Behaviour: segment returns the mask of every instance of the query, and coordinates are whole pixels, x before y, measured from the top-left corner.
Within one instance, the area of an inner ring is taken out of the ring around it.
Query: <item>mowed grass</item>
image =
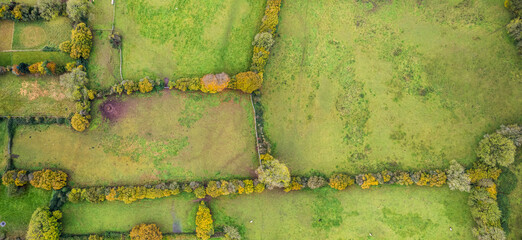
[[[130,204],[126,204],[122,202],[104,202],[95,204],[89,203],[82,203],[74,204],[68,203],[63,206],[63,233],[68,234],[79,234],[102,233],[107,231],[128,232],[136,225],[143,223],[153,223],[157,225],[163,233],[183,232],[188,233],[195,232],[195,220],[198,203],[191,200],[189,194],[184,194],[180,196],[151,200],[143,200]]]
[[[211,209],[216,226],[233,225],[238,226],[246,239],[473,239],[471,232],[473,224],[467,203],[467,193],[454,192],[445,187],[441,188],[387,186],[368,190],[354,188],[339,192],[330,188],[313,191],[306,191],[286,193],[275,191],[266,192],[259,194],[235,197],[224,197],[216,199],[211,202]]]
[[[113,48],[112,47],[109,41],[109,37],[110,31],[93,31],[93,46],[90,57],[90,61],[88,73],[93,87],[100,89],[108,89],[117,82],[121,82],[119,68],[120,59],[118,50]]]
[[[169,1],[161,0],[125,0],[116,2],[116,31],[123,35],[123,78],[128,79],[139,79],[147,76],[176,78],[180,77],[199,76],[209,73],[225,72],[232,74],[247,70],[250,64],[252,53],[252,47],[251,43],[257,31],[263,15],[266,1],[248,0]]]
[[[33,51],[28,52],[0,52],[0,63],[3,66],[12,66],[24,62],[30,65],[37,62],[45,61],[45,60],[54,62],[60,65],[64,65],[67,63],[76,61],[74,59],[70,58],[69,54],[61,52],[53,52]]]
[[[8,141],[7,124],[7,120],[0,120],[0,153],[2,157],[0,160],[0,169],[4,170],[7,163],[7,156],[6,158],[7,152]]]
[[[102,103],[98,101],[93,108],[94,119],[88,131],[81,133],[74,132],[69,126],[21,126],[17,128],[13,146],[13,153],[20,156],[14,161],[17,167],[25,169],[39,169],[45,167],[53,167],[65,170],[70,175],[71,185],[103,185],[142,184],[163,180],[188,181],[202,179],[212,179],[239,176],[250,176],[257,165],[252,115],[249,96],[232,92],[217,94],[184,93],[177,91],[164,91],[160,92],[117,99],[113,109],[122,114],[117,121],[110,122],[101,120],[98,106]]]
[[[17,50],[24,49],[40,49],[47,46],[58,48],[59,44],[70,39],[72,27],[71,22],[68,17],[58,17],[50,21],[19,22],[15,23],[13,42],[12,48]]]
[[[314,170],[326,173],[341,171],[356,173],[386,168],[397,169],[441,168],[447,166],[450,160],[454,159],[469,166],[475,159],[474,150],[483,134],[497,129],[499,125],[522,120],[522,90],[520,86],[522,75],[522,62],[504,28],[511,16],[501,3],[494,1],[382,1],[374,8],[372,4],[359,1],[331,1],[325,2],[297,0],[285,2],[281,10],[278,37],[266,70],[262,101],[265,108],[266,131],[273,145],[276,156],[286,162],[294,174],[304,174]]]
[[[510,206],[510,215],[508,221],[509,230],[509,234],[507,235],[507,239],[513,240],[522,239],[522,155],[519,150],[518,157],[514,164],[510,166],[510,170],[517,176],[518,182],[515,189],[508,195]]]
[[[58,77],[48,77],[50,76],[40,77],[28,76],[18,77],[9,73],[0,77],[0,115],[5,116],[48,116],[67,117],[76,110],[74,101],[66,96],[64,88],[60,85]]]
[[[0,35],[4,37],[2,37],[2,41],[0,41],[0,51],[3,50],[11,50],[14,27],[14,22],[12,21],[3,20],[1,21],[0,22]]]
[[[7,188],[3,184],[0,188],[0,221],[6,221],[6,226],[0,229],[0,232],[6,232],[7,236],[14,237],[24,237],[31,217],[36,208],[48,206],[51,196],[51,191],[48,191],[31,187],[28,187],[22,195],[17,197],[7,197]]]

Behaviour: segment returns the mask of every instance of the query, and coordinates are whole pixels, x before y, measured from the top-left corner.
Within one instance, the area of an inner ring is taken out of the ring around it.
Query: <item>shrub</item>
[[[275,33],[279,18],[278,17],[279,9],[280,11],[281,0],[268,0],[267,2],[267,6],[265,10],[265,14],[262,20],[262,22],[259,33],[260,32],[268,32],[272,34],[274,34]]]
[[[19,172],[18,170],[17,176],[14,183],[15,183],[16,186],[23,186],[27,184],[28,182],[28,178],[27,171],[25,170],[20,170]]]
[[[195,187],[194,192],[195,196],[200,199],[203,198],[205,198],[206,194],[206,191],[204,186],[200,186],[196,188]]]
[[[372,186],[377,186],[379,184],[376,178],[371,174],[364,174],[362,177],[363,183],[360,185],[362,189],[369,189],[371,185]]]
[[[256,35],[252,44],[253,46],[262,47],[267,50],[271,50],[270,49],[273,45],[275,42],[275,41],[272,34],[267,32],[261,32],[257,34]]]
[[[201,78],[201,91],[210,93],[214,93],[219,92],[225,89],[228,85],[230,81],[230,77],[225,73],[222,73],[218,74],[208,74]]]
[[[488,225],[491,226],[495,226],[500,224],[500,218],[501,214],[497,204],[496,200],[492,198],[487,190],[481,187],[477,187],[472,189],[469,198],[468,203],[471,209],[471,214],[476,223],[480,226],[484,226]]]
[[[146,93],[152,91],[154,86],[154,83],[146,77],[142,79],[141,79],[138,84],[139,91],[142,93]]]
[[[122,41],[122,36],[120,34],[116,33],[113,33],[109,35],[109,40],[111,44],[111,45],[114,49],[118,49],[121,45]]]
[[[263,80],[260,76],[260,75],[251,71],[247,72],[238,73],[235,77],[235,79],[232,85],[234,89],[237,89],[242,91],[246,93],[251,93],[256,90],[260,88],[262,85]]]
[[[506,239],[505,234],[501,227],[495,226],[479,226],[472,229],[472,232],[475,237],[480,240],[502,240]]]
[[[487,179],[489,178],[494,180],[498,179],[499,176],[501,172],[501,170],[497,168],[489,166],[483,163],[477,162],[475,162],[473,168],[466,171],[469,175],[471,183],[476,183],[481,180],[483,179]]]
[[[6,186],[14,184],[17,176],[17,174],[15,170],[12,170],[5,172],[3,176],[2,177],[2,184]]]
[[[213,221],[211,215],[210,210],[205,204],[203,201],[201,201],[197,212],[196,219],[196,234],[198,238],[199,239],[206,240],[210,238],[214,233]]]
[[[22,76],[26,74],[30,73],[29,68],[28,70],[29,65],[25,63],[22,62],[17,65],[14,65],[12,68],[12,72],[17,76]]]
[[[26,236],[26,240],[58,240],[60,236],[61,229],[61,225],[60,220],[62,216],[61,211],[56,211],[52,212],[47,208],[38,208],[32,215],[31,219],[29,223],[28,230]]]
[[[76,92],[83,88],[88,84],[89,80],[87,77],[87,73],[79,68],[74,68],[71,72],[64,74],[60,76],[60,84],[66,88],[67,92],[66,91],[67,96],[72,97],[75,93]],[[81,92],[77,99],[81,98],[82,97]]]
[[[323,177],[319,176],[313,176],[308,179],[307,186],[311,189],[316,189],[324,186],[325,184],[326,186],[326,181]]]
[[[249,179],[243,181],[244,185],[244,190],[245,194],[250,194],[254,192],[254,188],[253,181]]]
[[[60,13],[62,9],[62,5],[60,0],[38,0],[38,6],[40,14],[41,17],[46,20],[49,21],[59,16]]]
[[[254,192],[258,193],[262,193],[265,189],[265,184],[262,183],[257,180],[255,180],[254,183]]]
[[[508,167],[512,162],[513,164],[516,148],[513,142],[509,139],[497,133],[489,135],[485,136],[485,138],[480,141],[477,152],[477,156],[485,163],[493,167],[497,165]]]
[[[71,119],[71,125],[73,128],[74,129],[79,132],[83,132],[85,130],[89,127],[89,122],[88,117],[82,115],[78,113],[75,113]]]
[[[241,240],[241,236],[237,228],[230,226],[225,226],[224,229],[225,239],[228,240]]]
[[[103,236],[93,235],[89,235],[88,240],[103,240]]]
[[[516,187],[518,183],[518,181],[517,177],[513,172],[508,169],[503,169],[502,172],[503,172],[498,178],[498,191],[506,195],[509,195]]]
[[[34,187],[40,188],[48,190],[55,189],[53,190],[58,190],[66,186],[67,182],[67,174],[61,171],[57,170],[58,171],[54,171],[47,169],[39,171],[37,171],[32,173],[33,176],[30,182]]]
[[[272,189],[275,187],[281,188],[286,187],[290,184],[290,173],[286,165],[273,158],[270,154],[265,154],[261,156],[261,164],[256,171],[259,181],[265,184],[268,189]]]
[[[406,186],[410,185],[414,183],[409,174],[410,173],[404,172],[398,172],[394,174],[393,181],[398,184],[401,185],[406,185]]]
[[[465,173],[465,168],[456,161],[452,160],[450,164],[450,167],[446,170],[447,178],[448,185],[451,190],[457,190],[465,192],[469,192],[470,190],[470,179],[469,174]]]
[[[163,239],[163,236],[159,228],[154,224],[141,224],[132,228],[131,233],[130,231],[130,236],[132,240],[159,240]]]
[[[169,81],[169,89],[175,88],[182,91],[190,90],[193,91],[197,91],[201,89],[202,87],[201,82],[199,78],[179,78],[181,79],[177,79],[174,83],[173,81]]]
[[[83,21],[87,20],[88,8],[88,0],[68,0],[67,3],[66,12],[68,16],[72,21],[77,22]]]
[[[286,192],[293,191],[297,191],[302,189],[304,185],[302,183],[302,179],[299,177],[292,177],[292,179],[289,185],[283,190]]]
[[[92,45],[92,34],[90,30],[85,23],[80,23],[72,30],[71,39],[72,40],[61,43],[59,47],[63,52],[70,53],[71,58],[76,59],[82,58],[87,59],[89,58]]]
[[[349,176],[345,174],[335,174],[330,177],[329,184],[330,187],[339,190],[343,190],[354,183],[354,179]]]
[[[516,16],[522,16],[522,1],[520,0],[507,0],[504,2],[504,6],[511,11]]]
[[[508,139],[512,140],[515,146],[518,147],[522,146],[522,127],[515,124],[511,125],[506,126],[502,125],[499,130],[495,131]]]
[[[253,51],[252,63],[251,68],[252,71],[260,72],[260,73],[264,72],[264,68],[267,62],[270,52],[264,48],[260,47],[254,46]]]

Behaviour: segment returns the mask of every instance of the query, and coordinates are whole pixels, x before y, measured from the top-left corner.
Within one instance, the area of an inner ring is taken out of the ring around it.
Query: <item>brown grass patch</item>
[[[6,21],[0,21],[0,36],[2,36],[2,40],[0,42],[0,50],[11,50],[12,48],[13,33],[14,27],[14,22],[5,20]]]
[[[20,38],[21,42],[24,47],[34,47],[38,46],[42,44],[46,41],[47,38],[45,30],[41,27],[35,26],[27,26],[22,30]]]
[[[20,89],[20,95],[27,96],[30,101],[35,100],[41,97],[49,97],[55,100],[62,100],[66,98],[63,87],[59,85],[59,84],[55,82],[51,82],[49,86],[45,87],[40,85],[37,80],[35,81],[26,81],[22,82],[22,86]]]

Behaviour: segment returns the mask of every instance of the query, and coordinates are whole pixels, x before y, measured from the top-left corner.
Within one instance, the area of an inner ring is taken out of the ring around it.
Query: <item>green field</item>
[[[6,221],[6,226],[0,229],[0,233],[6,232],[8,236],[25,236],[25,233],[32,214],[38,207],[44,207],[48,206],[51,196],[51,191],[48,191],[31,187],[27,187],[26,192],[20,196],[11,198],[7,196],[7,190],[5,186],[1,185],[0,188],[0,221]]]
[[[312,191],[305,191],[286,193],[278,191],[272,191],[259,194],[229,198],[225,197],[212,201],[211,206],[216,225],[221,226],[229,224],[239,226],[244,234],[245,239],[389,239],[473,239],[471,232],[473,224],[467,203],[468,194],[464,193],[451,191],[446,187],[440,188],[388,186],[363,190],[357,187],[353,187],[341,192],[329,188]]]
[[[28,76],[18,77],[9,73],[0,77],[0,115],[5,116],[49,116],[68,117],[75,109],[75,105],[73,101],[64,95],[64,88],[60,85],[58,77],[48,77],[50,76],[40,77]]]
[[[88,70],[89,77],[92,86],[98,89],[108,89],[117,82],[121,82],[119,68],[120,59],[119,56],[119,52],[117,49],[113,49],[108,39],[110,32],[108,31],[93,31],[93,46],[90,57],[89,72]]]
[[[148,76],[176,78],[191,76],[202,76],[208,73],[226,72],[232,74],[247,70],[251,60],[251,43],[257,31],[264,11],[265,1],[253,0],[237,0],[177,1],[154,0],[150,1],[140,0],[124,0],[116,2],[116,31],[123,35],[123,78],[128,79],[139,79]]]
[[[141,223],[154,223],[160,228],[163,233],[172,233],[174,228],[180,232],[186,232],[190,233],[195,231],[195,219],[198,203],[192,202],[191,197],[187,194],[185,195],[153,200],[144,200],[130,204],[126,204],[121,202],[83,203],[74,204],[68,203],[63,206],[63,232],[66,234],[78,234],[101,233],[108,231],[126,232],[130,231],[132,227]]]
[[[509,168],[516,174],[518,179],[518,183],[514,191],[509,194],[508,196],[510,203],[510,217],[508,222],[510,233],[507,235],[508,239],[513,240],[522,239],[522,155],[519,150],[518,158],[514,164]]]
[[[143,184],[160,180],[181,180],[186,181],[201,179],[213,179],[237,176],[249,176],[257,164],[252,114],[249,96],[232,92],[227,92],[216,95],[193,93],[184,93],[177,91],[162,91],[162,92],[121,98],[113,101],[113,109],[121,116],[116,120],[111,122],[102,120],[99,110],[101,102],[97,102],[93,109],[94,118],[88,131],[81,133],[76,132],[67,126],[21,126],[17,128],[13,146],[13,154],[20,155],[15,161],[16,167],[24,169],[39,169],[45,167],[53,167],[65,170],[71,177],[71,185]]]
[[[12,49],[18,50],[23,49],[41,49],[45,46],[48,46],[58,48],[61,43],[70,39],[72,27],[71,26],[71,21],[66,17],[58,17],[50,21],[22,22],[15,23]]]
[[[493,131],[501,124],[522,121],[522,92],[519,87],[522,74],[522,62],[504,29],[511,16],[499,1],[378,1],[375,7],[368,1],[316,1],[296,0],[285,1],[280,14],[279,34],[265,73],[262,101],[265,108],[266,131],[274,147],[275,155],[286,162],[294,174],[303,174],[314,170],[326,173],[341,171],[356,173],[386,168],[395,169],[439,168],[447,166],[453,158],[469,166],[475,159],[474,149],[484,133]]]
[[[8,140],[7,127],[7,120],[0,120],[0,158],[1,156],[0,163],[0,169],[2,170],[4,169],[6,164],[7,164],[6,160],[8,159],[6,158],[7,152]]]

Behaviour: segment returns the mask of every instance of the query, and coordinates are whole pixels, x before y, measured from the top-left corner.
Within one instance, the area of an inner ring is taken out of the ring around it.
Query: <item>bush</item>
[[[60,13],[62,9],[62,5],[60,0],[38,0],[38,6],[40,14],[41,17],[46,20],[49,21],[59,16]]]
[[[201,89],[202,87],[201,82],[199,78],[181,78],[174,81],[169,81],[169,89],[175,88],[182,91],[190,90],[193,91],[197,91]]]
[[[470,186],[470,179],[469,174],[465,173],[465,168],[456,161],[452,160],[450,164],[450,167],[446,170],[447,178],[448,185],[451,190],[457,190],[465,192],[469,192],[471,187]]]
[[[510,10],[515,16],[522,16],[522,0],[505,0],[504,4],[506,8]]]
[[[205,204],[203,201],[201,201],[197,212],[196,219],[196,234],[198,238],[199,239],[206,240],[210,238],[214,233],[213,221],[211,215],[210,210]]]
[[[154,224],[141,224],[132,228],[131,232],[130,233],[130,238],[133,240],[160,240],[164,237],[163,236],[159,228]]]
[[[354,183],[354,179],[349,176],[345,174],[335,174],[331,176],[329,180],[329,186],[332,188],[339,190],[343,190]]]
[[[63,52],[70,53],[71,58],[76,59],[82,58],[85,59],[89,58],[92,45],[92,34],[90,30],[85,23],[80,23],[72,30],[71,39],[72,40],[61,43],[59,47]],[[74,1],[71,0],[67,2]]]
[[[513,163],[515,154],[516,148],[513,142],[509,139],[497,133],[493,133],[495,134],[488,135],[480,142],[478,147],[477,154],[481,161],[493,167],[497,165],[506,167]]]
[[[72,21],[77,22],[85,21],[87,20],[88,8],[88,0],[67,0],[67,5],[66,12],[68,16]]]
[[[237,228],[230,226],[225,226],[224,229],[225,239],[228,240],[241,240],[241,236]]]
[[[394,175],[393,180],[391,180],[397,184],[402,185],[407,185],[405,186],[411,185],[414,183],[409,173],[405,172],[396,172]]]
[[[512,140],[515,146],[518,147],[522,146],[522,127],[515,124],[506,126],[502,125],[496,132],[509,139]]]
[[[500,218],[501,214],[497,204],[497,201],[491,197],[488,191],[484,188],[480,187],[475,187],[477,188],[472,189],[469,198],[468,203],[471,209],[471,214],[476,223],[480,226],[498,226],[500,223]]]
[[[2,176],[2,184],[6,186],[14,184],[17,176],[17,174],[15,170],[11,170],[6,172]]]
[[[61,211],[56,211],[52,212],[47,208],[38,208],[32,215],[31,219],[29,223],[28,230],[26,236],[26,240],[58,240],[60,236],[61,232],[61,224],[60,220],[62,216]]]
[[[271,50],[270,49],[273,45],[275,42],[275,41],[272,34],[267,32],[261,32],[257,34],[256,35],[252,44],[253,46],[262,47],[267,50]]]
[[[111,44],[111,45],[114,49],[118,49],[121,45],[122,41],[122,36],[120,34],[116,33],[113,33],[109,35],[109,40]]]
[[[247,72],[238,73],[235,77],[235,78],[232,84],[231,82],[232,87],[231,88],[240,90],[246,93],[251,93],[256,90],[260,88],[262,85],[263,80],[260,75],[255,73],[251,71]]]
[[[88,117],[82,115],[78,113],[75,113],[71,119],[71,125],[73,128],[74,129],[79,132],[83,132],[85,130],[89,127],[89,122]]]
[[[151,80],[148,79],[148,77],[144,77],[146,78],[141,79],[138,84],[138,88],[141,93],[145,93],[149,92],[153,90],[154,84]]]
[[[311,189],[316,189],[322,187],[326,185],[326,181],[323,177],[319,176],[313,176],[308,179],[307,186]]]
[[[267,6],[265,10],[265,14],[262,20],[262,24],[259,32],[268,32],[272,34],[274,34],[275,33],[279,18],[278,17],[279,9],[280,11],[281,0],[268,0],[267,2]]]
[[[47,190],[52,190],[50,189],[58,190],[66,186],[67,182],[67,174],[61,171],[57,170],[58,171],[54,171],[47,169],[45,170],[37,171],[32,173],[33,176],[30,182],[34,187],[41,188]]]
[[[501,171],[500,169],[486,165],[486,164],[479,162],[475,162],[472,169],[466,170],[469,175],[471,183],[476,183],[481,180],[484,179],[490,179],[497,180],[500,175]]]
[[[290,173],[288,169],[285,164],[281,163],[268,154],[263,154],[265,155],[261,155],[261,164],[256,171],[259,181],[265,184],[268,189],[272,189],[275,187],[282,188],[287,187],[290,183]]]
[[[296,191],[300,190],[305,186],[301,183],[303,182],[301,178],[299,177],[292,177],[292,179],[289,185],[283,190],[286,192],[292,191]]]
[[[230,77],[225,73],[221,73],[219,74],[208,74],[201,78],[201,91],[203,92],[214,93],[222,91],[227,87],[230,81]]]
[[[498,191],[503,194],[508,195],[515,189],[518,183],[518,181],[517,177],[513,172],[506,168],[501,171],[503,172],[498,178]]]

